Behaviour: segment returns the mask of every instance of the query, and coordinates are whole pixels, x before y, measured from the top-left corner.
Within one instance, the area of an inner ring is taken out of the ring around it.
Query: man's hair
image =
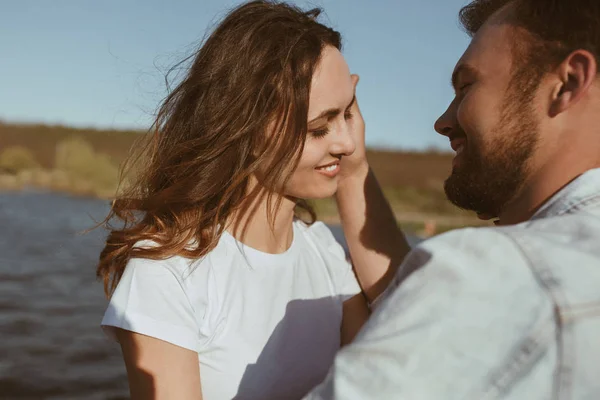
[[[515,37],[514,50],[515,60],[520,60],[514,67],[518,70],[528,70],[531,78],[539,80],[542,75],[558,65],[572,52],[579,49],[587,50],[595,56],[596,61],[600,61],[600,0],[475,0],[460,10],[460,22],[469,35],[473,36],[495,13],[506,8],[507,12],[506,21],[514,26],[524,29],[529,35],[529,39],[519,35]]]

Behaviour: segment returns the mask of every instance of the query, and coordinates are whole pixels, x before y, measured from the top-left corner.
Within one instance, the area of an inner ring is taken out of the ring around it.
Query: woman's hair
[[[246,210],[267,192],[268,209],[273,210],[271,196],[285,185],[298,164],[306,138],[310,89],[313,75],[325,45],[341,49],[341,34],[316,21],[322,10],[316,9],[305,12],[294,6],[274,1],[252,1],[233,9],[214,30],[193,57],[193,61],[184,78],[166,98],[158,112],[143,150],[142,164],[137,164],[138,173],[134,182],[118,195],[104,223],[110,231],[97,268],[97,276],[103,280],[106,295],[112,294],[130,258],[164,259],[176,255],[192,258],[202,257],[215,247],[228,221],[237,211]],[[310,215],[310,222],[314,222],[315,214],[304,200],[298,200],[296,204]],[[260,184],[253,188],[249,186],[251,176],[259,176]],[[133,246],[143,240],[153,241],[152,246]],[[117,226],[110,223],[118,220]]]

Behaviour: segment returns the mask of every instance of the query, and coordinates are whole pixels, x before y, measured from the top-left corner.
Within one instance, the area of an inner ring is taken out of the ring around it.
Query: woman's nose
[[[334,135],[334,141],[332,144],[331,153],[338,155],[349,156],[353,154],[356,149],[356,144],[351,131],[347,123],[343,122],[345,123],[340,124],[340,128]]]

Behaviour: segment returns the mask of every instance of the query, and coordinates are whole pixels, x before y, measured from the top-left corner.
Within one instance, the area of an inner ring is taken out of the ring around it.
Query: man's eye
[[[468,83],[463,85],[459,88],[460,93],[461,92],[462,92],[468,88],[468,87],[472,85],[471,83]]]

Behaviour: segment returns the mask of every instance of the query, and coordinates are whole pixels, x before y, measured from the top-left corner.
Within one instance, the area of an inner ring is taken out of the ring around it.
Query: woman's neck
[[[263,252],[268,253],[277,254],[285,252],[290,247],[293,240],[293,226],[295,203],[293,200],[286,198],[281,198],[281,203],[277,210],[271,213],[273,219],[269,221],[269,213],[266,196],[262,196],[265,198],[258,199],[254,204],[231,217],[226,230],[239,241],[248,246]],[[271,207],[275,207],[279,199],[277,195],[273,195],[271,202]]]

